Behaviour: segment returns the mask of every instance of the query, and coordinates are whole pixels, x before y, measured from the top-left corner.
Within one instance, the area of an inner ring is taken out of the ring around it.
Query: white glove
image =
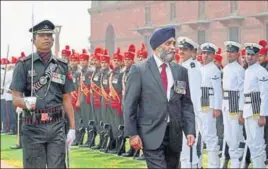
[[[70,149],[72,144],[76,137],[75,134],[75,129],[69,129],[69,131],[67,135],[66,144],[66,145],[68,149],[69,151]]]
[[[18,107],[16,109],[17,114],[19,114],[24,110],[22,108]]]
[[[26,106],[28,110],[36,109],[35,108],[37,98],[35,97],[25,97],[24,100]]]

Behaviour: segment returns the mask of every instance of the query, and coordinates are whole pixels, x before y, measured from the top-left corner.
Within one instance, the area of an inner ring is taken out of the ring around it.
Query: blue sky
[[[64,48],[67,44],[77,51],[81,52],[83,48],[87,48],[91,45],[88,42],[88,38],[90,35],[90,16],[86,10],[91,7],[91,1],[1,1],[1,57],[6,57],[7,53],[7,48],[8,44],[10,45],[9,54],[9,59],[12,56],[19,56],[21,51],[24,51],[28,56],[32,51],[31,35],[28,31],[32,26],[32,5],[34,8],[34,25],[46,19],[50,20],[56,25],[62,25],[62,29],[60,35],[60,49]]]

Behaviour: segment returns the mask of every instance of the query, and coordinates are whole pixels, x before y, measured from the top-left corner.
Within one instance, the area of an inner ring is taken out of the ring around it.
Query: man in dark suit
[[[150,44],[154,52],[153,56],[132,66],[127,80],[125,97],[124,102],[124,113],[125,135],[130,137],[130,145],[136,149],[143,149],[144,154],[148,168],[178,168],[178,164],[182,145],[182,129],[184,132],[187,139],[188,146],[192,146],[195,141],[195,120],[192,102],[191,101],[188,80],[187,70],[181,66],[174,63],[172,63],[175,53],[175,29],[171,27],[167,27],[159,30],[154,33],[150,40]]]

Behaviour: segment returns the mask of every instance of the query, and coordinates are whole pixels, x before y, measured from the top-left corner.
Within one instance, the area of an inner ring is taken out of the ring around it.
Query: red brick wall
[[[123,4],[114,9],[109,9],[109,11],[101,10],[98,12],[91,14],[91,40],[95,46],[104,46],[107,26],[111,23],[114,27],[116,40],[115,39],[116,47],[120,46],[121,50],[126,50],[130,43],[134,43],[139,49],[145,38],[136,31],[132,30],[138,27],[145,27],[145,18],[144,9],[147,5],[151,7],[151,16],[152,26],[157,26],[169,24],[169,2],[158,1],[154,2],[147,1],[141,2],[134,2],[130,3],[124,2],[119,2]],[[240,43],[251,42],[255,42],[266,38],[265,25],[253,17],[249,17],[251,16],[268,10],[267,2],[263,1],[239,1],[238,6],[238,15],[245,17],[244,21],[240,25],[236,23],[232,24],[240,27]],[[198,1],[178,1],[176,4],[176,23],[182,24],[188,22],[198,21]],[[205,14],[207,18],[212,20],[225,17],[230,16],[230,1],[205,1]],[[206,30],[206,36],[207,40],[221,47],[223,46],[223,42],[229,39],[229,35],[228,28],[226,27],[218,21],[213,21]],[[187,25],[183,25],[177,33],[182,36],[188,36],[197,42],[197,30],[191,28]]]

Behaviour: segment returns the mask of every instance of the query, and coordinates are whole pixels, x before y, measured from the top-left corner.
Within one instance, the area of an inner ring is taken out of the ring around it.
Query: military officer
[[[92,100],[93,100],[91,106],[92,104],[92,111],[94,112],[95,120],[95,127],[98,134],[100,134],[100,139],[99,144],[91,148],[94,149],[100,149],[101,145],[103,141],[103,137],[101,134],[103,128],[103,124],[101,126],[101,122],[103,123],[101,113],[101,99],[102,95],[101,84],[101,76],[102,72],[101,71],[101,67],[100,67],[96,65],[95,71],[94,72],[91,78],[91,82]],[[98,47],[98,48],[95,49],[95,53],[94,53],[96,60],[99,60],[96,62],[100,62],[100,59],[104,52],[104,50],[103,49]]]
[[[259,56],[259,52],[261,48],[261,46],[255,43],[248,43],[244,44],[246,52],[246,60],[248,64],[248,67],[245,72],[244,91],[244,101],[243,112],[241,113],[240,120],[243,121],[242,116],[245,120],[245,126],[247,138],[247,144],[249,148],[251,153],[251,157],[253,165],[253,168],[265,168],[264,162],[266,158],[265,148],[264,131],[264,127],[266,123],[266,116],[268,116],[268,73],[257,61]]]
[[[180,60],[181,58],[182,63],[181,65],[186,68],[187,68],[188,72],[188,76],[190,88],[191,98],[192,101],[194,106],[196,126],[196,133],[199,133],[201,128],[201,119],[200,115],[201,107],[200,103],[201,95],[200,84],[201,86],[201,71],[199,66],[197,63],[197,61],[192,58],[193,54],[194,52],[195,54],[195,49],[198,45],[191,39],[187,37],[178,37],[177,42],[179,50]],[[190,148],[187,144],[187,140],[184,134],[183,136],[183,145],[180,160],[181,164],[181,168],[191,168],[190,159]],[[192,167],[197,169],[199,160],[198,159],[196,147],[197,142],[196,142],[193,147],[193,154]],[[198,137],[195,139],[198,140]]]
[[[82,117],[81,119],[80,99],[79,101],[80,95],[80,83],[81,69],[79,66],[79,55],[73,48],[70,58],[69,62],[70,70],[72,74],[73,78],[72,78],[75,88],[76,89],[72,92],[71,93],[72,101],[72,105],[74,109],[75,113],[75,117],[76,135],[76,139],[73,143],[73,145],[78,145],[81,140],[81,134],[82,132],[78,130],[81,128],[82,120],[81,122]]]
[[[13,106],[23,108],[23,117],[24,123],[22,127],[23,161],[24,168],[65,168],[65,145],[69,149],[75,137],[75,128],[73,107],[71,106],[70,94],[74,89],[71,73],[69,73],[68,67],[66,61],[58,58],[51,53],[51,49],[53,45],[53,31],[55,27],[53,23],[47,20],[44,20],[30,29],[29,31],[33,33],[33,37],[32,41],[38,51],[18,61],[13,72],[13,78],[9,89],[12,90],[13,102]],[[66,138],[63,116],[64,111],[66,112],[69,120],[69,131]],[[33,79],[33,85],[31,85],[31,79]],[[21,97],[24,93],[25,98]]]
[[[239,159],[243,154],[243,150],[239,148],[240,142],[244,142],[243,133],[243,126],[239,124],[238,118],[239,112],[243,110],[243,97],[244,77],[245,71],[243,67],[237,62],[239,54],[241,48],[241,44],[233,41],[225,41],[224,44],[226,49],[227,55],[228,64],[223,68],[223,98],[222,109],[223,113],[224,131],[224,137],[227,144],[229,148],[229,153],[231,161],[231,168],[240,168],[240,163]]]
[[[218,153],[219,149],[218,144],[218,139],[216,127],[216,118],[220,115],[221,111],[222,103],[222,94],[221,75],[220,71],[213,61],[213,57],[218,49],[217,46],[211,43],[205,43],[201,45],[202,57],[204,64],[201,69],[201,73],[202,77],[201,86],[202,93],[201,98],[201,105],[202,111],[201,115],[203,124],[202,125],[202,137],[207,146],[208,156],[208,168],[219,168],[219,160]]]

